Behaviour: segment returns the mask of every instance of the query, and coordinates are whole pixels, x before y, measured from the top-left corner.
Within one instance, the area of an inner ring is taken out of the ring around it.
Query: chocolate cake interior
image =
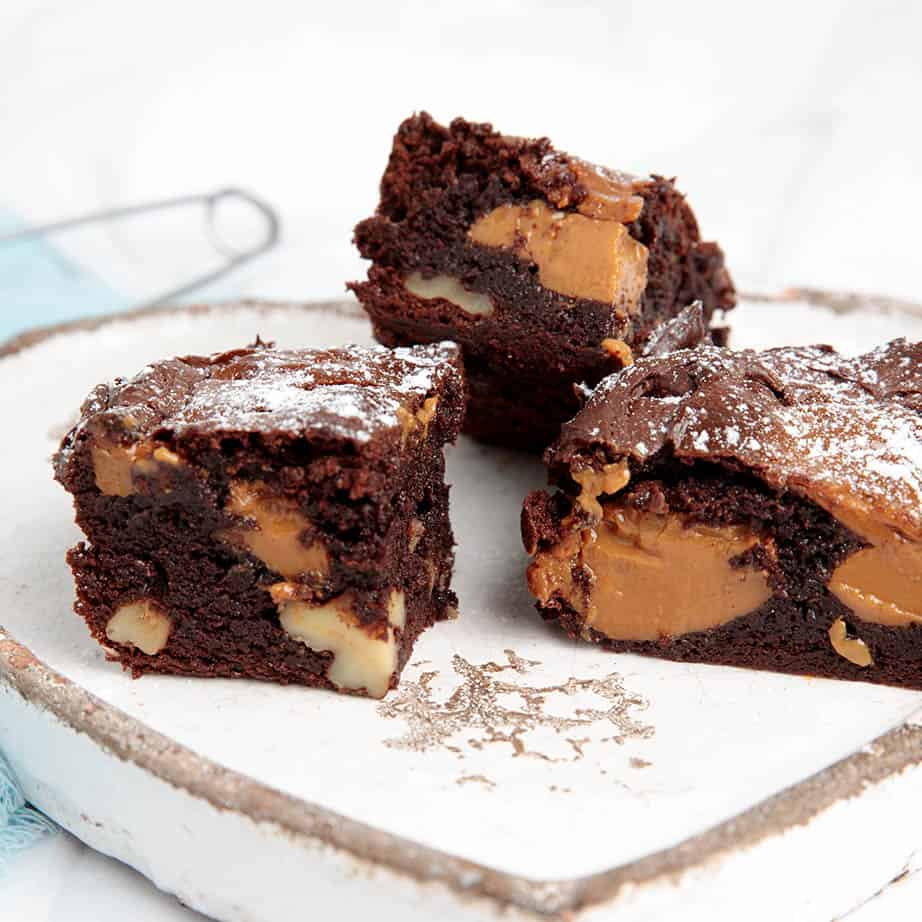
[[[371,317],[379,341],[392,345],[452,338],[463,345],[472,398],[466,428],[478,438],[533,449],[544,448],[579,406],[571,391],[573,383],[593,383],[640,351],[655,329],[696,299],[701,302],[706,326],[714,312],[734,306],[734,291],[717,244],[702,242],[693,213],[671,180],[656,176],[641,178],[597,167],[554,149],[547,139],[531,140],[501,135],[490,126],[457,119],[445,128],[424,113],[407,119],[399,128],[382,184],[377,214],[356,226],[355,239],[362,256],[372,261],[367,280],[350,285]]]
[[[98,641],[135,674],[153,671],[205,676],[245,677],[319,685],[380,696],[394,684],[419,632],[452,613],[456,601],[449,587],[453,555],[442,447],[456,436],[463,412],[463,389],[456,347],[449,344],[392,354],[383,349],[286,352],[256,349],[158,363],[130,382],[99,387],[84,408],[82,421],[65,440],[57,459],[57,476],[75,498],[77,521],[87,538],[68,554],[78,589],[77,609]]]
[[[825,349],[779,350],[762,354],[701,350],[645,360],[605,383],[548,453],[549,471],[562,492],[530,494],[523,509],[523,538],[532,560],[527,579],[543,616],[560,624],[568,633],[613,649],[669,658],[872,681],[922,689],[922,539],[916,495],[922,482],[920,346],[899,341],[859,359],[845,359]]]

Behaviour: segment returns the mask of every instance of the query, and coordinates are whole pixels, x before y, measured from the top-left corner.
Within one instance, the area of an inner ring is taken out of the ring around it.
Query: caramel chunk
[[[418,410],[414,413],[403,407],[398,407],[397,416],[400,421],[403,432],[403,443],[405,446],[414,434],[418,433],[421,440],[425,439],[428,435],[429,424],[435,415],[438,403],[438,396],[433,396],[426,399]]]
[[[469,291],[455,278],[445,275],[437,275],[431,278],[425,278],[418,272],[411,272],[404,280],[405,287],[413,294],[426,300],[441,299],[449,302],[472,316],[490,316],[494,310],[494,304],[489,294]]]
[[[897,532],[859,527],[858,533],[875,543],[852,554],[835,569],[828,585],[830,592],[846,605],[862,620],[888,626],[903,626],[914,623],[922,623],[922,545],[905,538]]]
[[[91,450],[96,485],[100,492],[106,495],[125,497],[136,493],[133,481],[133,466],[136,459],[136,446],[125,447],[116,444],[111,446],[94,445]]]
[[[585,537],[577,531],[567,535],[549,550],[538,552],[527,570],[527,580],[530,591],[542,604],[547,604],[556,594],[569,602],[576,611],[583,612],[586,606],[581,590],[574,576],[574,569],[581,565],[581,554],[585,541],[594,541],[594,531],[586,530]]]
[[[764,572],[748,567],[731,567],[731,561],[759,543],[757,536],[739,526],[711,527],[685,523],[679,516],[639,512],[610,503],[603,507],[603,519],[597,527],[572,534],[550,550],[537,553],[527,575],[531,591],[544,605],[556,594],[584,616],[586,625],[615,640],[652,641],[715,628],[758,608],[773,595]]]
[[[271,493],[263,482],[257,481],[235,481],[231,485],[225,510],[231,514],[251,521],[250,526],[227,529],[217,533],[217,538],[245,547],[272,570],[289,579],[307,574],[325,575],[329,568],[328,554],[323,544],[318,540],[306,545],[300,538],[310,527],[310,523],[300,510],[294,500]]]
[[[294,601],[311,601],[324,594],[324,589],[322,585],[312,584],[308,582],[283,580],[265,587],[269,593],[274,603],[278,606],[283,602]]]
[[[864,641],[857,637],[849,636],[847,625],[843,619],[839,618],[830,626],[829,633],[830,643],[837,653],[857,666],[866,667],[873,665],[873,659],[869,650]]]
[[[134,481],[135,474],[150,477],[156,476],[161,465],[167,465],[174,468],[183,464],[180,456],[164,446],[153,448],[149,442],[140,442],[127,446],[112,444],[99,444],[92,447],[91,451],[96,485],[102,494],[124,497],[135,494],[137,490]]]
[[[604,338],[601,343],[601,348],[610,356],[620,362],[621,367],[626,367],[632,365],[634,360],[632,350],[623,340],[615,338]]]
[[[159,446],[153,450],[153,457],[156,462],[173,466],[179,466],[181,462],[180,456],[164,446]]]
[[[616,221],[626,224],[635,221],[643,211],[644,199],[636,192],[646,181],[632,175],[592,164],[577,158],[571,158],[571,163],[580,183],[587,189],[587,195],[577,207],[579,212],[588,217]]]
[[[106,630],[107,638],[115,643],[132,645],[147,655],[156,655],[167,645],[172,625],[171,620],[158,604],[148,599],[125,604],[119,607],[108,620]]]
[[[500,206],[478,219],[469,231],[470,240],[481,245],[511,249],[537,266],[539,281],[544,287],[564,295],[618,305],[630,311],[637,307],[647,282],[647,249],[631,237],[625,225],[615,221],[587,217],[582,214],[553,211],[542,201],[536,200],[525,206],[509,204]]]
[[[281,626],[289,635],[317,652],[332,652],[335,658],[327,670],[327,678],[339,689],[364,690],[372,697],[383,697],[398,666],[398,649],[396,633],[404,628],[406,617],[404,593],[395,589],[388,599],[388,622],[362,626],[354,612],[354,598],[349,590],[322,604],[313,604],[303,601],[282,602],[279,606]]]
[[[570,474],[582,489],[577,499],[580,506],[597,519],[602,517],[602,507],[598,501],[598,497],[604,494],[614,494],[621,490],[629,482],[630,476],[629,468],[626,459],[605,466],[600,470],[590,468]]]

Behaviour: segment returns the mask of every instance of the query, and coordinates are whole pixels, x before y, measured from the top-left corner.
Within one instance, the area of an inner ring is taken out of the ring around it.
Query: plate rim
[[[79,686],[44,663],[0,624],[0,680],[33,706],[47,712],[106,751],[180,790],[251,821],[273,823],[299,840],[315,840],[418,883],[442,883],[460,897],[481,896],[501,909],[514,908],[544,914],[579,911],[613,901],[624,889],[677,880],[681,875],[752,847],[767,838],[804,825],[836,803],[855,796],[889,778],[922,763],[922,720],[913,716],[870,741],[860,749],[732,817],[670,847],[590,875],[561,879],[533,879],[499,870],[415,842],[286,793],[200,755]],[[58,335],[95,330],[111,324],[128,323],[157,314],[196,314],[243,308],[265,311],[299,308],[363,317],[357,302],[345,299],[306,302],[249,300],[144,308],[27,330],[0,344],[0,360],[25,352]],[[776,294],[744,294],[742,299],[766,302],[799,300],[840,313],[869,308],[883,312],[903,312],[922,318],[922,305],[887,297],[791,287]]]

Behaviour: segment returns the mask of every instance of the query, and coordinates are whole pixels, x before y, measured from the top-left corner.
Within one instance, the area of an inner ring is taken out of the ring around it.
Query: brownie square
[[[372,320],[377,338],[388,346],[450,339],[462,344],[470,392],[466,430],[479,439],[529,450],[542,450],[558,435],[560,424],[579,409],[572,385],[595,382],[633,360],[662,325],[696,300],[701,302],[705,331],[715,311],[733,308],[736,296],[719,246],[701,240],[695,216],[672,180],[657,176],[637,177],[593,165],[555,149],[547,139],[532,140],[502,135],[489,126],[457,119],[445,128],[423,112],[404,121],[394,139],[376,213],[356,226],[354,239],[362,256],[372,261],[366,281],[350,285]]]
[[[526,499],[522,519],[524,543],[533,557],[527,578],[541,614],[571,634],[615,651],[922,688],[922,345],[899,340],[860,357],[847,359],[825,346],[736,353],[707,346],[643,360],[603,381],[545,456],[551,480],[561,488],[555,495],[537,491]]]
[[[382,347],[284,351],[261,345],[205,357],[191,356],[155,363],[131,379],[97,387],[84,404],[80,421],[65,438],[55,459],[56,477],[74,497],[77,522],[87,537],[67,555],[77,583],[76,610],[108,655],[136,675],[149,672],[252,678],[319,686],[378,697],[395,685],[417,637],[427,626],[453,615],[457,601],[449,588],[454,551],[442,447],[456,438],[463,418],[464,391],[459,349],[452,343],[391,350]]]

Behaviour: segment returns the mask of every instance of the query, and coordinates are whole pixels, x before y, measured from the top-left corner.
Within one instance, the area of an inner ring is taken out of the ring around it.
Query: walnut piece
[[[388,599],[388,623],[361,624],[354,612],[354,598],[349,590],[319,605],[304,601],[283,601],[279,606],[281,625],[288,635],[317,652],[333,652],[334,658],[327,671],[327,678],[338,689],[366,692],[371,697],[380,698],[385,695],[398,665],[398,651],[397,633],[405,627],[406,614],[404,592],[394,589]]]
[[[141,600],[121,605],[109,619],[106,628],[106,636],[114,643],[131,645],[148,655],[154,655],[163,650],[168,641],[172,626],[171,620],[159,605],[151,600]]]

